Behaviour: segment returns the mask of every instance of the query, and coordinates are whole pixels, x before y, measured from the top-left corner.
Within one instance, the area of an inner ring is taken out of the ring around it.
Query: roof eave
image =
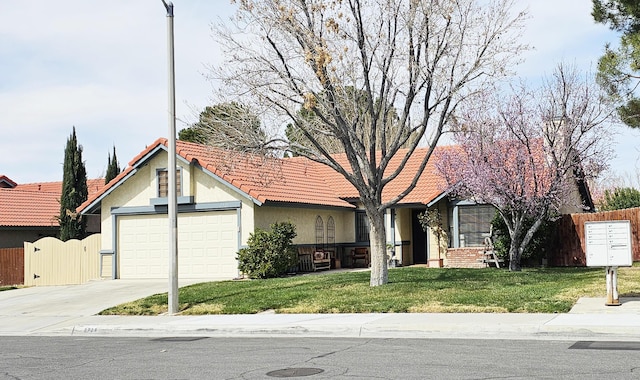
[[[430,201],[427,202],[426,205],[429,209],[431,207],[446,197],[448,197],[450,192],[448,191],[444,191]]]
[[[127,175],[123,177],[115,184],[110,187],[106,190],[91,203],[83,208],[80,212],[82,215],[93,214],[100,209],[101,202],[105,197],[111,193],[122,183],[139,171],[137,167],[131,170]]]
[[[303,208],[326,209],[354,210],[357,206],[351,204],[345,205],[332,205],[326,204],[308,203],[298,202],[282,201],[266,200],[264,203],[265,206],[282,207]]]

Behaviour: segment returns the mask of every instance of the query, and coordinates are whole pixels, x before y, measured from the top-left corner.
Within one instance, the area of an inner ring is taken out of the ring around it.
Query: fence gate
[[[22,285],[24,282],[24,248],[2,248],[0,251],[0,285]]]
[[[24,242],[24,284],[29,286],[48,285],[62,285],[81,284],[93,279],[99,279],[100,241],[100,234],[94,234],[81,241],[75,239],[64,242],[52,237],[46,237],[33,243]]]

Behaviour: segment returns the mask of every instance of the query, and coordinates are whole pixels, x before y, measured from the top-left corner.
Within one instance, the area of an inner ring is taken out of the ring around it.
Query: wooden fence
[[[24,248],[2,248],[0,251],[0,285],[22,285],[24,282]]]
[[[550,264],[556,266],[585,266],[586,264],[584,223],[590,221],[600,221],[629,220],[631,225],[631,233],[633,261],[640,261],[640,207],[628,209],[594,213],[587,213],[564,215],[557,223],[557,234],[555,242],[555,248],[550,251],[555,252],[550,259]]]
[[[81,284],[93,279],[100,279],[100,247],[101,243],[100,234],[94,234],[82,240],[71,240],[64,242],[48,236],[33,243],[24,242],[24,284],[29,286]]]

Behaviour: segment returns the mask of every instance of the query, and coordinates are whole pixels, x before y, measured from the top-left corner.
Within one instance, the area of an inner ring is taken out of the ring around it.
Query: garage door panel
[[[180,214],[178,218],[178,274],[180,278],[233,278],[238,274],[236,257],[237,245],[237,217],[235,211]],[[122,216],[118,218],[119,244],[118,253],[120,278],[167,278],[169,269],[168,246],[168,227],[166,215],[145,215],[143,216]]]

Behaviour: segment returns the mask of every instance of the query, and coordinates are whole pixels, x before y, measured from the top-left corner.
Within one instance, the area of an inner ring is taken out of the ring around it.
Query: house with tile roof
[[[58,217],[60,212],[60,200],[62,189],[62,182],[51,182],[19,184],[4,175],[0,175],[0,248],[8,248],[23,247],[24,242],[34,242],[44,237],[58,237],[59,229]],[[97,192],[104,184],[104,179],[93,179],[87,181],[89,195]],[[94,216],[89,216],[87,229],[89,233],[99,232],[99,219]]]
[[[230,279],[238,276],[236,254],[256,228],[268,229],[274,222],[289,221],[296,225],[297,233],[294,243],[303,248],[331,253],[332,266],[353,266],[351,253],[356,248],[367,248],[369,244],[368,220],[360,204],[357,191],[342,176],[325,166],[303,157],[283,158],[267,158],[227,152],[199,144],[177,141],[179,278]],[[130,161],[127,168],[102,189],[91,196],[78,210],[84,215],[100,215],[102,238],[102,276],[112,278],[166,278],[168,273],[167,166],[168,145],[166,139],[158,139]],[[433,164],[428,164],[415,189],[386,214],[387,240],[397,262],[402,265],[425,264],[431,259],[441,259],[439,244],[432,233],[425,234],[416,217],[428,208],[442,212],[444,230],[458,235],[444,243],[452,247],[482,244],[482,234],[489,231],[489,222],[494,215],[493,209],[464,202],[452,203],[444,193],[445,183],[439,176]],[[427,151],[419,148],[406,164],[402,173],[385,187],[383,198],[389,199],[405,188]],[[400,164],[399,160],[390,164],[390,169]]]

